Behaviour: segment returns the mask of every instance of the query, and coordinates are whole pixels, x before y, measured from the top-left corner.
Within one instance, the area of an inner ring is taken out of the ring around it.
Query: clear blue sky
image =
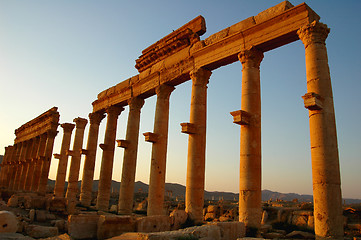
[[[70,122],[77,117],[87,117],[92,110],[92,103],[100,92],[136,74],[135,61],[145,48],[199,15],[206,17],[207,31],[202,40],[208,36],[279,3],[273,0],[195,1],[145,1],[97,1],[93,0],[63,1],[34,0],[30,1],[0,0],[0,154],[4,154],[4,147],[13,144],[16,128],[54,106],[59,108],[61,123]],[[262,123],[263,179],[262,188],[281,192],[312,193],[312,184],[308,116],[301,97],[306,93],[306,80],[303,43],[298,42],[267,52],[261,64],[262,102]],[[340,158],[343,197],[361,198],[361,80],[361,30],[361,1],[317,0],[306,3],[321,16],[321,21],[332,29],[326,41],[334,96]],[[214,71],[211,77],[208,90],[208,109],[206,189],[211,190],[238,192],[239,173],[239,126],[233,124],[230,112],[240,109],[241,78],[241,64],[237,62]],[[188,82],[177,87],[171,96],[167,172],[167,181],[185,184],[188,137],[180,132],[180,123],[189,121],[189,114],[191,86]],[[140,134],[137,173],[136,179],[148,183],[151,151],[151,144],[145,142]],[[152,131],[156,98],[152,97],[146,100],[141,119],[141,133]],[[123,149],[116,149],[113,179],[120,181]],[[125,139],[127,108],[119,117],[117,139]],[[53,153],[59,153],[63,130],[59,128]],[[53,159],[49,178],[54,179],[56,175],[57,161]],[[98,150],[95,178],[99,177],[101,150]],[[100,130],[99,143],[103,142],[105,123],[103,119]],[[297,5],[303,2],[294,0],[292,4]],[[84,142],[86,147],[87,135],[86,130]]]

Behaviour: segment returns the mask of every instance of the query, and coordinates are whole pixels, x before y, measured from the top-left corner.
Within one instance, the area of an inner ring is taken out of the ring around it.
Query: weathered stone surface
[[[258,24],[271,18],[279,14],[284,11],[293,7],[293,6],[290,2],[286,1],[284,1],[277,5],[263,11],[255,16],[254,17],[256,24]]]
[[[18,227],[18,221],[16,217],[12,212],[6,211],[0,211],[0,233],[14,233],[17,231]]]
[[[58,235],[58,228],[54,227],[41,226],[37,225],[29,225],[26,229],[26,234],[34,238],[44,238],[56,236]]]
[[[0,239],[3,240],[34,240],[34,238],[27,236],[25,236],[19,233],[1,233],[0,237],[1,237]]]
[[[262,216],[261,224],[266,224],[266,223],[268,219],[268,215],[267,211],[263,211]]]
[[[47,220],[46,216],[47,212],[43,210],[36,210],[35,217],[36,215],[36,221],[41,222],[45,222]]]
[[[7,206],[10,207],[17,207],[19,203],[19,195],[18,197],[15,193],[14,195],[12,195],[8,201]]]
[[[211,221],[217,218],[217,214],[214,212],[210,212],[206,213],[206,215],[204,216],[204,220],[207,221]]]
[[[213,225],[214,225],[220,228],[221,239],[224,240],[236,240],[237,238],[244,237],[246,233],[246,231],[245,224],[241,222],[213,222],[208,224]]]
[[[149,216],[141,218],[136,221],[136,231],[139,232],[158,232],[169,231],[171,228],[171,222],[170,217],[161,215],[156,215],[152,216]]]
[[[294,215],[292,218],[292,224],[300,227],[307,227],[308,225],[308,220],[307,216],[298,215]]]
[[[66,210],[66,199],[63,197],[53,197],[47,201],[47,208],[49,211],[56,212],[65,212]]]
[[[300,231],[294,231],[286,235],[287,238],[291,238],[308,239],[314,239],[315,236],[311,233]]]
[[[101,215],[98,222],[97,227],[97,238],[100,239],[105,239],[113,237],[121,234],[125,232],[134,232],[135,230],[135,222],[131,216],[106,215]]]
[[[177,230],[181,228],[182,224],[184,224],[186,221],[188,217],[188,215],[184,210],[180,210],[176,209],[177,210],[173,210],[170,214],[170,220],[171,230]]]
[[[33,196],[29,195],[31,196],[24,196],[24,207],[27,209],[43,209],[46,205],[46,198],[42,196]]]
[[[97,228],[99,217],[98,215],[88,214],[82,214],[78,215],[70,215],[68,218],[68,233],[72,238],[77,239],[93,239],[97,237]]]
[[[73,240],[73,238],[71,238],[68,234],[64,233],[66,234],[62,234],[57,236],[46,238],[40,239],[43,240]]]
[[[267,233],[263,234],[264,237],[268,239],[278,239],[282,238],[280,239],[284,238],[284,234],[279,233],[275,232],[269,232],[271,233]]]

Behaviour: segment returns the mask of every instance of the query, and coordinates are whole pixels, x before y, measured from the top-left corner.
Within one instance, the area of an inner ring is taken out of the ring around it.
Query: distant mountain
[[[279,199],[285,201],[291,201],[297,198],[299,202],[313,202],[313,196],[311,195],[291,193],[281,193],[268,190],[262,190],[262,201],[273,200]],[[222,199],[227,200],[234,200],[238,201],[238,193],[227,192],[209,191],[205,191],[205,200],[218,200]],[[166,183],[165,185],[166,195],[183,199],[185,198],[186,187],[180,184],[172,183]],[[134,191],[136,193],[140,192],[144,193],[148,193],[149,186],[141,181],[135,182]],[[113,192],[119,192],[120,186],[120,182],[114,181],[112,179],[111,190]],[[361,199],[343,199],[346,204],[361,203]],[[93,191],[97,191],[98,188],[99,180],[93,180]],[[48,183],[50,186],[54,187],[56,181],[52,180],[49,180]],[[80,189],[81,182],[81,181],[77,182]],[[67,185],[66,181],[65,188]]]

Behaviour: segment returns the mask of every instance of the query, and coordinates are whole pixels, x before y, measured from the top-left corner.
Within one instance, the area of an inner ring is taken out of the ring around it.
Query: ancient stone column
[[[89,113],[90,126],[89,129],[87,147],[86,151],[82,151],[85,156],[83,172],[81,188],[80,201],[83,206],[90,206],[92,198],[92,190],[94,174],[96,155],[98,141],[99,127],[101,121],[106,115],[102,112]]]
[[[98,188],[97,205],[96,204],[97,210],[108,211],[111,185],[113,166],[114,155],[116,134],[117,124],[117,119],[120,114],[124,109],[123,107],[114,105],[106,109],[107,117],[107,122],[104,140],[104,144],[99,144],[103,151],[101,166],[99,184]]]
[[[242,64],[242,84],[241,107],[241,115],[245,115],[241,118],[248,118],[247,124],[241,124],[240,139],[240,184],[239,207],[239,221],[244,222],[247,227],[254,227],[259,228],[261,223],[262,208],[261,207],[261,105],[260,82],[260,64],[263,58],[263,53],[255,48],[250,48],[252,49],[244,51],[239,54],[239,59]]]
[[[35,168],[36,161],[35,160],[38,148],[39,148],[40,137],[38,136],[33,139],[33,144],[30,156],[30,161],[29,166],[26,177],[25,185],[25,189],[26,191],[30,191],[31,189],[31,185]]]
[[[154,127],[153,138],[157,138],[151,142],[153,142],[152,148],[152,152],[150,172],[150,176],[148,196],[148,205],[147,214],[148,216],[155,215],[164,215],[163,202],[164,204],[164,197],[166,169],[167,144],[168,136],[169,108],[169,100],[171,92],[174,90],[174,87],[163,84],[157,87],[156,90],[157,98],[155,114]]]
[[[15,177],[14,182],[13,190],[19,190],[20,180],[22,172],[23,164],[22,160],[25,156],[26,146],[25,142],[21,142],[20,141],[19,146],[16,156],[16,162],[17,164]]]
[[[57,156],[59,160],[56,179],[54,190],[54,193],[55,197],[63,197],[64,195],[64,190],[66,175],[68,162],[68,158],[67,151],[69,150],[71,139],[72,132],[75,126],[74,124],[68,123],[64,123],[60,125],[63,129],[63,136],[61,148],[59,156]]]
[[[30,157],[32,150],[34,142],[34,139],[31,139],[27,141],[27,145],[25,154],[24,165],[23,173],[21,177],[20,184],[20,190],[25,190],[25,186],[27,175],[29,171],[30,165],[31,160]]]
[[[9,177],[10,177],[8,187],[9,190],[13,190],[14,183],[15,179],[17,163],[16,159],[17,153],[19,149],[19,144],[17,143],[13,145],[13,150],[10,158],[10,162]]]
[[[129,111],[125,144],[125,148],[124,152],[122,174],[119,196],[118,213],[121,214],[129,215],[132,213],[134,192],[134,188],[136,169],[137,156],[138,144],[139,133],[140,117],[141,109],[144,104],[144,100],[136,97],[131,99],[128,101],[129,107]]]
[[[76,126],[74,141],[73,145],[73,149],[70,153],[71,157],[70,167],[69,171],[68,184],[66,195],[68,207],[68,213],[72,213],[75,209],[76,201],[76,196],[78,192],[78,185],[79,175],[81,160],[81,152],[83,144],[84,133],[85,127],[88,121],[86,119],[78,117],[73,120],[75,122]]]
[[[41,169],[40,178],[38,189],[38,193],[45,194],[47,185],[49,172],[53,148],[55,138],[58,132],[54,130],[49,130],[47,133],[47,138],[44,153],[44,157],[42,161]]]
[[[186,211],[191,219],[197,222],[202,222],[203,218],[204,195],[205,173],[206,140],[206,126],[207,104],[207,84],[212,73],[208,70],[201,68],[190,72],[190,76],[192,80],[192,89],[190,115],[190,122],[181,124],[183,133],[189,133],[188,146],[187,179],[186,182],[186,196],[185,203]]]
[[[44,158],[46,141],[47,139],[47,133],[43,133],[45,134],[40,135],[39,143],[37,151],[36,156],[34,159],[34,171],[32,179],[31,187],[31,191],[35,191],[34,192],[38,191],[39,184],[41,171],[42,163],[42,159]]]
[[[325,42],[329,32],[329,28],[324,24],[318,22],[314,22],[309,25],[303,27],[297,32],[305,47],[306,70],[307,82],[307,94],[303,96],[305,105],[309,112],[310,135],[312,166],[315,228],[316,239],[343,239],[342,194],[341,196],[339,161],[335,117],[331,81],[328,63],[327,52]]]
[[[6,188],[7,190],[8,186],[10,169],[10,164],[12,152],[14,147],[9,145],[10,146],[5,147],[5,152],[3,160],[3,165],[1,168],[1,187]]]

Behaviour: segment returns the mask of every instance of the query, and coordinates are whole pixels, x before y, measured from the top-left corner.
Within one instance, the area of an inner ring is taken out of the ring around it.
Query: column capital
[[[101,121],[105,118],[105,113],[103,112],[92,112],[94,113],[90,113],[89,116],[90,123],[91,125],[94,124],[99,125]]]
[[[75,124],[69,123],[64,123],[60,125],[63,129],[64,132],[72,132],[73,128],[74,130]]]
[[[243,66],[243,68],[259,68],[260,66],[260,64],[264,57],[263,52],[252,46],[252,48],[248,50],[245,50],[239,53],[238,57]]]
[[[144,99],[138,97],[134,97],[130,99],[129,98],[128,103],[130,110],[138,110],[142,108],[144,104]]]
[[[78,129],[84,129],[86,125],[88,122],[88,120],[84,118],[79,117],[77,118],[76,118],[72,121],[75,122],[77,130]]]
[[[297,32],[298,35],[300,39],[303,43],[306,49],[308,45],[309,45],[313,43],[318,43],[325,44],[325,41],[331,29],[327,27],[327,25],[320,22],[313,21],[312,23],[304,26],[300,28]]]
[[[49,138],[55,138],[58,133],[58,131],[50,130],[46,132],[48,133],[45,135]]]
[[[193,85],[200,86],[204,86],[208,84],[210,76],[211,76],[212,72],[206,69],[202,68],[197,68],[199,69],[195,69],[190,72],[190,78],[192,79]]]
[[[124,109],[123,107],[116,105],[111,105],[113,106],[109,106],[106,110],[107,115],[108,113],[108,117],[118,117],[120,114]]]
[[[175,87],[169,85],[163,84],[155,88],[155,91],[158,97],[158,98],[162,98],[167,99],[169,98],[171,93],[175,88]]]

